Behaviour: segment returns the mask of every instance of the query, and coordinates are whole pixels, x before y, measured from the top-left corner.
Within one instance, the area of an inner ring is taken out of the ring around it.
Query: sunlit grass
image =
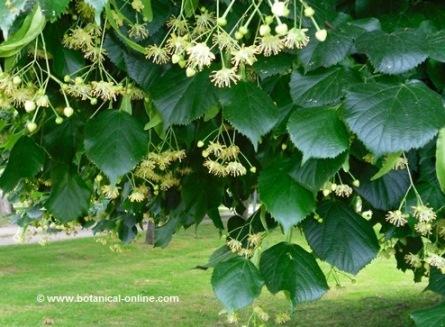
[[[154,249],[140,242],[130,246],[121,254],[114,253],[93,239],[81,239],[49,244],[45,248],[38,245],[0,247],[0,326],[38,326],[51,324],[59,326],[225,326],[225,317],[217,315],[222,308],[214,297],[210,285],[211,270],[205,271],[193,268],[197,265],[205,263],[213,250],[222,244],[216,230],[209,225],[205,225],[199,229],[197,237],[192,229],[178,233],[167,249]],[[358,275],[355,282],[340,276],[342,287],[336,287],[334,281],[330,280],[331,290],[321,301],[299,306],[295,315],[289,326],[410,326],[409,314],[411,310],[428,306],[436,302],[438,298],[429,293],[421,293],[426,284],[412,284],[411,275],[397,271],[393,260],[379,258]],[[99,295],[178,295],[181,303],[161,304],[85,304],[37,304],[36,299],[37,294],[58,295],[94,294]],[[263,288],[263,294],[258,303],[273,317],[276,313],[287,309],[288,305],[282,294],[274,298]],[[330,268],[326,265],[322,265],[325,272]],[[275,239],[282,237],[274,234]]]

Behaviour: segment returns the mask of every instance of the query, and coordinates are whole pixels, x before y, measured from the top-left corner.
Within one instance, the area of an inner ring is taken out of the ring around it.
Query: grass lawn
[[[225,326],[225,317],[217,315],[222,308],[213,295],[210,284],[211,271],[193,269],[195,265],[205,263],[210,253],[222,243],[216,231],[209,225],[201,226],[196,237],[193,230],[183,231],[177,234],[167,249],[154,249],[138,243],[130,246],[121,254],[114,253],[93,239],[81,239],[50,244],[45,247],[36,245],[0,247],[0,326],[18,326],[22,327],[51,325],[56,326],[177,326]],[[361,272],[353,283],[345,277],[341,278],[343,287],[337,288],[333,280],[329,281],[333,289],[320,301],[299,306],[293,320],[285,326],[355,326],[410,326],[409,311],[428,306],[438,302],[437,297],[427,292],[421,292],[426,284],[412,284],[411,275],[397,271],[393,260],[379,258]],[[156,303],[122,304],[61,303],[57,304],[36,303],[37,294],[58,295],[94,294],[99,295],[178,295],[181,302],[166,304]],[[282,295],[272,297],[264,288],[259,304],[272,316],[286,308],[288,304]],[[323,269],[329,269],[323,264]]]

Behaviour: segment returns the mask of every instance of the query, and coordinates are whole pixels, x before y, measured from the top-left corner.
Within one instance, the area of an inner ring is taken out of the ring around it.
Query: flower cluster
[[[320,28],[314,17],[316,11],[302,0],[292,2],[277,0],[270,1],[258,0],[251,0],[250,4],[233,24],[229,24],[230,14],[237,0],[232,0],[227,4],[217,0],[215,12],[203,6],[191,17],[185,16],[183,0],[179,15],[171,17],[167,22],[168,31],[161,43],[153,43],[145,47],[145,56],[157,64],[165,64],[169,62],[176,64],[185,69],[189,77],[210,66],[220,54],[221,68],[212,72],[211,81],[218,87],[227,87],[238,82],[244,73],[244,67],[252,65],[256,62],[258,55],[270,56],[275,55],[286,49],[291,50],[304,48],[309,42],[308,28],[303,27],[309,23],[315,27],[315,38],[322,43],[327,38],[327,31]],[[135,22],[129,20],[118,8],[114,7],[112,11],[112,17],[117,26],[121,27],[127,24],[129,37],[138,40],[148,39],[150,33],[145,23],[139,23],[139,15],[135,16]],[[94,45],[95,31],[89,31],[88,26],[82,29],[73,29],[66,41],[67,45],[78,48],[85,52],[91,52]],[[136,13],[141,13],[144,7],[140,0],[134,0],[129,4]],[[73,39],[78,32],[81,36],[76,43]]]
[[[135,176],[152,185],[156,196],[160,190],[165,191],[173,187],[179,186],[181,176],[189,174],[191,171],[187,168],[180,168],[172,167],[175,162],[181,162],[186,156],[185,150],[168,150],[161,152],[151,152],[138,166],[135,171]]]
[[[86,59],[90,60],[94,62],[102,62],[105,58],[106,53],[105,49],[101,45],[101,39],[102,33],[101,29],[98,25],[93,23],[90,23],[83,27],[77,26],[69,30],[69,31],[64,37],[63,41],[63,45],[68,48],[81,51]]]
[[[403,211],[400,210],[393,210],[395,211],[390,211],[386,214],[385,219],[390,223],[398,227],[404,226],[407,222],[408,215],[401,212]]]
[[[247,240],[247,246],[245,247],[243,246],[242,239],[241,241],[234,238],[230,238],[227,242],[227,245],[232,253],[235,253],[239,255],[249,257],[253,256],[255,249],[259,246],[260,246],[263,238],[262,234],[257,233],[255,234],[248,234],[246,238]]]
[[[239,157],[242,154],[239,147],[234,144],[226,145],[217,141],[211,141],[207,147],[202,151],[202,155],[205,159],[204,166],[208,169],[209,173],[219,177],[224,177],[229,176],[236,177],[246,175],[247,171],[246,167],[240,162]],[[253,166],[250,167],[252,172],[254,170]],[[203,145],[204,144],[198,144],[198,146]]]
[[[353,192],[353,190],[349,185],[341,183],[342,184],[338,184],[331,182],[327,182],[322,188],[321,190],[324,196],[326,197],[330,195],[333,191],[336,196],[341,197],[347,198],[351,196]]]

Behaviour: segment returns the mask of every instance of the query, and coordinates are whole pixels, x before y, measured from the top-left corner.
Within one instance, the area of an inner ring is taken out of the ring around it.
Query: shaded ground
[[[217,315],[222,308],[212,293],[210,283],[211,272],[193,269],[198,264],[205,263],[211,251],[222,243],[217,232],[209,225],[204,225],[199,231],[197,239],[192,230],[180,232],[167,249],[152,249],[140,243],[131,245],[120,254],[112,253],[108,247],[98,243],[92,238],[80,239],[53,243],[45,247],[37,245],[0,247],[0,326],[125,326],[226,326],[225,317]],[[438,298],[430,293],[422,291],[426,284],[413,284],[410,275],[397,271],[392,260],[380,258],[361,272],[353,283],[345,277],[340,277],[343,287],[338,288],[330,279],[331,290],[321,301],[299,306],[293,320],[285,326],[389,326],[410,326],[409,311],[435,304]],[[103,304],[77,303],[61,303],[57,304],[37,303],[36,298],[37,294],[50,295],[74,295],[78,294],[113,295],[175,295],[180,297],[180,303]],[[283,296],[273,297],[264,289],[259,303],[272,317],[288,306]]]

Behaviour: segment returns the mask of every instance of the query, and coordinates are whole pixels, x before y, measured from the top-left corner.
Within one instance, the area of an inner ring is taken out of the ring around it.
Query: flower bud
[[[287,24],[283,23],[279,24],[275,27],[275,32],[279,35],[286,35],[288,31],[288,27]]]
[[[307,17],[312,17],[315,13],[314,9],[311,7],[306,7],[304,10],[304,15]]]
[[[91,106],[92,105],[96,105],[98,102],[97,98],[91,98],[90,101]]]
[[[35,131],[37,128],[37,124],[34,122],[28,122],[26,125],[27,130],[31,133]]]
[[[64,82],[68,82],[71,81],[71,77],[69,75],[65,75],[64,78]]]
[[[79,85],[83,84],[84,81],[83,78],[79,77],[76,77],[75,80],[75,84]]]
[[[29,113],[30,112],[34,111],[36,108],[36,103],[34,101],[28,100],[26,101],[25,101],[24,105],[25,111]]]
[[[49,106],[49,100],[47,95],[43,95],[39,97],[36,100],[36,102],[37,106],[41,107],[45,107],[45,108]]]
[[[274,20],[273,16],[266,16],[265,18],[265,22],[268,26],[269,25],[274,22],[272,21]]]
[[[249,31],[247,26],[242,26],[239,28],[239,32],[244,35],[246,35]]]
[[[14,76],[12,82],[13,80],[13,84],[18,85],[22,82],[21,78],[18,76]]]
[[[186,76],[188,77],[192,77],[196,74],[196,70],[194,68],[188,67],[186,70]]]
[[[186,60],[182,59],[178,62],[178,65],[182,68],[184,68],[185,67],[187,63]]]
[[[353,184],[354,187],[360,187],[360,181],[358,180],[354,180],[352,184]]]
[[[227,25],[227,21],[226,18],[222,17],[219,17],[217,20],[217,22],[218,26],[223,27]]]
[[[238,31],[236,31],[234,35],[236,40],[241,40],[243,38],[243,34]]]
[[[253,167],[250,167],[250,172],[254,174],[258,171],[257,170],[255,166],[251,166]]]
[[[58,116],[55,120],[55,123],[58,125],[62,124],[64,120],[62,117]]]
[[[260,26],[259,30],[259,34],[262,36],[264,36],[270,34],[271,30],[270,26],[265,24],[264,24]]]
[[[201,140],[200,139],[197,143],[197,147],[200,148],[202,148],[204,146],[204,142]]]
[[[327,36],[327,31],[324,29],[320,29],[322,30],[318,30],[315,34],[316,39],[321,42],[324,42],[326,40]]]
[[[72,107],[67,106],[67,108],[66,106],[63,110],[63,114],[67,117],[71,117],[73,115],[74,111]]]
[[[286,16],[289,12],[288,8],[287,10],[287,6],[286,2],[282,1],[275,1],[272,6],[271,10],[273,14],[277,17],[281,17]]]
[[[183,57],[177,54],[173,54],[172,57],[172,63],[175,64],[179,63],[180,60],[184,58]]]

